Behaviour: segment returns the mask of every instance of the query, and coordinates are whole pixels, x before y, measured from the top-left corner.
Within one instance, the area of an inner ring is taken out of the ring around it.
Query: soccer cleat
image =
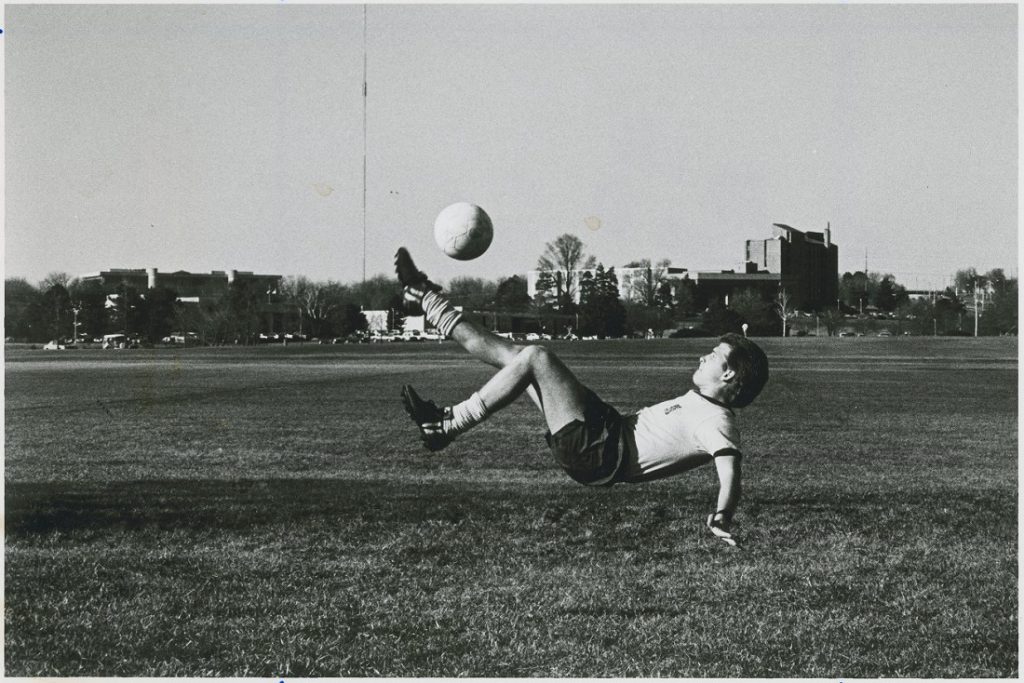
[[[395,256],[395,268],[398,279],[403,288],[403,301],[408,313],[413,314],[422,314],[421,304],[423,296],[429,291],[440,292],[442,288],[429,280],[425,273],[417,269],[407,249],[400,247]]]
[[[711,533],[718,539],[732,547],[739,547],[738,539],[726,528],[726,524],[721,521],[715,521],[713,513],[707,517],[706,526]]]
[[[440,292],[442,288],[429,280],[425,273],[417,269],[407,249],[400,247],[397,252],[395,258],[395,267],[397,276],[402,286],[407,287],[424,292],[429,291]]]
[[[406,411],[417,425],[420,431],[421,437],[427,449],[433,452],[441,450],[454,440],[454,436],[445,432],[443,425],[446,418],[451,419],[450,408],[439,408],[434,402],[422,400],[410,385],[404,385],[401,394]]]
[[[425,312],[422,306],[423,298],[427,292],[426,290],[409,286],[403,287],[402,300],[403,298],[403,305],[409,315],[423,315]]]

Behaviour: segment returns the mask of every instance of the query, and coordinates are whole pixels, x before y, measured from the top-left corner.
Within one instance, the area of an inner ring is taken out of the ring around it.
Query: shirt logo
[[[678,404],[674,404],[664,409],[664,414],[667,415],[676,410],[680,409],[682,407]]]

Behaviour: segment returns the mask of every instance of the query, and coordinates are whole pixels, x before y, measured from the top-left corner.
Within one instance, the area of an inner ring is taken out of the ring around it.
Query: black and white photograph
[[[1020,13],[1017,3],[309,4],[276,1],[243,4],[7,3],[0,9],[4,187],[4,676],[18,678],[383,678],[1016,679],[1019,675],[1018,345]]]

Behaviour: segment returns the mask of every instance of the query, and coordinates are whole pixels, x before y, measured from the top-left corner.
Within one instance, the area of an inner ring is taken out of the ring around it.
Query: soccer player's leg
[[[464,319],[440,293],[441,288],[429,280],[425,273],[417,269],[408,251],[400,247],[395,258],[396,273],[403,288],[403,296],[409,309],[423,311],[427,320],[443,334],[457,342],[470,354],[493,367],[501,368],[514,360],[524,347],[498,336],[475,323]],[[537,406],[542,407],[535,389],[530,387],[528,394]]]
[[[481,400],[490,412],[501,409],[531,387],[536,390],[536,399],[543,412],[548,429],[553,433],[575,420],[583,421],[587,389],[554,353],[539,345],[523,346],[513,359],[498,371],[478,392]]]
[[[587,390],[557,356],[541,346],[528,346],[522,348],[513,360],[500,369],[483,387],[461,403],[440,409],[433,402],[422,400],[411,386],[403,387],[402,396],[407,411],[419,428],[424,442],[429,450],[435,451],[445,447],[459,434],[466,431],[509,404],[526,391],[533,391],[542,410],[549,430],[553,433],[575,420],[584,421]]]

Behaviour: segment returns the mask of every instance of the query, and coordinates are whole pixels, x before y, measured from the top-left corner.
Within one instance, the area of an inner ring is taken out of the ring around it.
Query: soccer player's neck
[[[731,386],[724,384],[712,384],[694,384],[694,390],[703,397],[726,408],[730,407],[730,401],[732,397],[732,391]]]

